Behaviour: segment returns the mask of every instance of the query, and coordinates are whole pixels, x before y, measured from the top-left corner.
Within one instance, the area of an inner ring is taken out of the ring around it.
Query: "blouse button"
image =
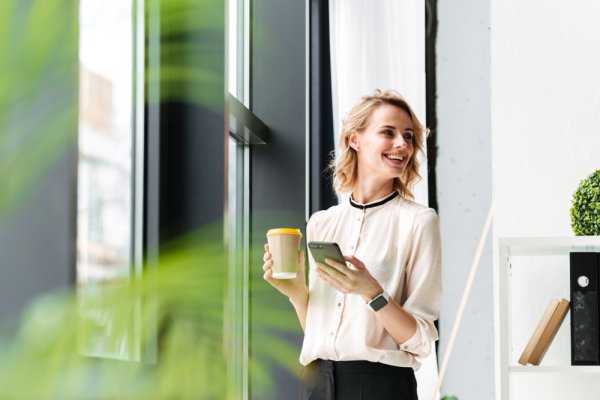
[[[339,306],[337,307],[341,307],[341,303],[336,304]]]

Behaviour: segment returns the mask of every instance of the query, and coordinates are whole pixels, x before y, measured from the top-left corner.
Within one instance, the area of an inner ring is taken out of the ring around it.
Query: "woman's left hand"
[[[326,264],[316,263],[318,275],[333,288],[345,294],[356,294],[362,296],[366,303],[382,292],[383,288],[369,272],[362,261],[353,256],[344,256],[344,259],[352,265],[354,269],[349,268],[346,264],[342,264],[330,259],[325,260]]]

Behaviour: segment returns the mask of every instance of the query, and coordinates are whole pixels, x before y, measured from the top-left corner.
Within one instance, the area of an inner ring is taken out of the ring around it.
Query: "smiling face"
[[[414,152],[414,133],[410,115],[403,109],[397,106],[389,104],[382,104],[375,109],[369,118],[367,127],[360,133],[354,132],[349,139],[349,145],[356,150],[358,158],[358,179],[374,179],[378,181],[387,181],[402,175]]]

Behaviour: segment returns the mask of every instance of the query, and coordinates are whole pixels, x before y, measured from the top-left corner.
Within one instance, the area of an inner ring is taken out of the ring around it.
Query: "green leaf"
[[[571,222],[571,226],[574,233],[579,236],[595,236],[600,235],[600,170],[597,170],[588,176],[586,179],[582,180],[573,195],[572,206],[570,210]]]

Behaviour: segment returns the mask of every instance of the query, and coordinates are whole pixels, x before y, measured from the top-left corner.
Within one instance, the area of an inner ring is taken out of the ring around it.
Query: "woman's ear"
[[[358,152],[359,150],[358,135],[356,131],[352,131],[349,135],[348,139],[348,143],[351,148]]]

